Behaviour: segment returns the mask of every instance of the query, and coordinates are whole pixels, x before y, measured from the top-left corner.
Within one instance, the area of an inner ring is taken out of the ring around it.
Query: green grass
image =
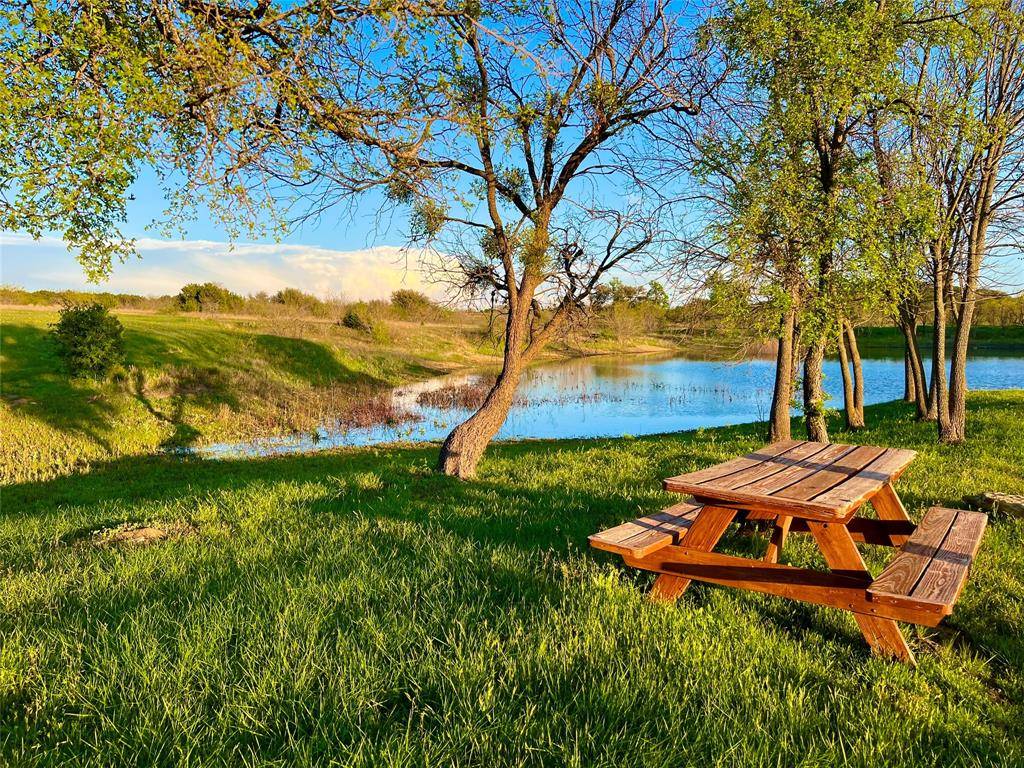
[[[1006,353],[1019,354],[1024,347],[1024,326],[974,326],[971,331],[970,340],[971,354],[980,355]],[[897,327],[865,327],[857,329],[858,345],[862,352],[874,354],[879,353],[889,353],[894,357],[902,358],[904,341],[902,333]],[[925,324],[919,327],[918,338],[923,356],[930,356],[933,333],[931,326]],[[947,347],[951,349],[956,327],[949,327],[947,334]]]
[[[945,630],[908,630],[920,666],[916,670],[870,657],[849,614],[754,594],[696,584],[676,607],[652,604],[643,597],[651,576],[623,569],[615,558],[586,548],[587,534],[667,503],[658,479],[722,460],[760,445],[762,424],[637,439],[522,443],[492,447],[475,482],[462,483],[433,474],[434,448],[343,451],[242,462],[126,456],[81,475],[5,487],[0,530],[0,639],[0,761],[15,765],[213,765],[936,766],[1022,765],[1024,743],[1024,521],[997,518],[989,528],[970,582]],[[867,408],[870,430],[836,439],[916,448],[921,452],[898,486],[914,518],[932,503],[957,504],[963,494],[991,490],[1024,493],[1024,391],[971,394],[968,445],[946,448],[934,444],[933,425],[916,423],[902,403]],[[149,523],[186,533],[148,546],[95,546],[93,533],[128,523]],[[807,537],[793,536],[782,558],[791,564],[822,565]],[[729,535],[724,548],[741,555],[759,552],[765,541]],[[870,566],[880,568],[888,553],[865,547]]]
[[[2,328],[3,401],[0,406],[0,483],[40,479],[87,468],[91,463],[121,456],[151,452],[163,448],[312,429],[333,411],[356,398],[407,381],[489,359],[490,352],[472,328],[393,323],[389,327],[391,342],[384,346],[364,334],[329,324],[305,321],[241,321],[174,316],[122,314],[129,368],[118,381],[105,383],[67,378],[48,335],[48,325],[57,318],[53,312],[3,309],[0,313]]]

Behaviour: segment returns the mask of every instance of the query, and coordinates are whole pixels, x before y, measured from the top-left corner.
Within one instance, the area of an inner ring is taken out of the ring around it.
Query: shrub
[[[356,306],[348,309],[341,322],[346,327],[355,330],[370,333],[373,328],[373,322],[367,315]]]
[[[182,287],[176,298],[179,310],[187,312],[217,312],[234,311],[242,308],[244,301],[242,297],[215,283],[209,282],[200,284],[188,284]]]
[[[96,302],[79,305],[66,305],[60,310],[58,322],[53,325],[52,334],[57,345],[58,352],[63,359],[70,374],[74,376],[88,376],[99,379],[107,377],[113,369],[124,361],[123,326],[117,318],[111,315],[106,307]]]
[[[404,315],[419,318],[432,315],[437,306],[423,293],[408,289],[401,289],[391,294],[391,303],[394,308]]]
[[[328,307],[322,300],[311,294],[306,293],[296,288],[284,288],[276,293],[269,301],[282,305],[299,312],[316,316],[325,316],[328,312]]]

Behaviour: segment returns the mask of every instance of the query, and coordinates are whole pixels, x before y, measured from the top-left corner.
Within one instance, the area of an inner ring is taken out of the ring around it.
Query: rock
[[[1024,496],[993,492],[987,492],[977,495],[964,497],[964,502],[975,508],[983,510],[993,514],[1001,514],[1024,518]]]

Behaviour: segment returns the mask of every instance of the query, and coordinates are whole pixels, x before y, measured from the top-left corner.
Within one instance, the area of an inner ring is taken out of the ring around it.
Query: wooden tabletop
[[[702,503],[788,515],[813,520],[840,520],[850,518],[859,507],[885,485],[899,477],[917,454],[911,450],[790,440],[772,444],[750,454],[698,471],[666,479],[663,484],[667,491],[691,494]]]

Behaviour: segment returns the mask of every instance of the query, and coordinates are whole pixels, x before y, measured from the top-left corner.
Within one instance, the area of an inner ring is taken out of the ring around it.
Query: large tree
[[[791,2],[787,0],[743,0],[713,22],[712,30],[722,43],[738,81],[722,92],[719,112],[703,141],[702,180],[714,179],[720,190],[712,205],[710,231],[731,277],[747,283],[757,304],[774,309],[779,342],[770,425],[772,439],[787,438],[796,359],[803,359],[803,409],[810,438],[827,441],[822,372],[824,355],[832,343],[851,355],[852,375],[845,365],[848,421],[852,428],[862,424],[863,390],[851,320],[872,307],[878,297],[890,295],[905,250],[889,248],[891,242],[920,227],[914,197],[890,195],[870,165],[870,116],[901,96],[897,53],[910,34],[907,7],[882,3]]]
[[[1007,244],[1019,247],[1013,234],[1020,229],[1024,188],[1024,6],[1020,0],[984,0],[954,7],[957,25],[943,34],[943,45],[923,47],[918,51],[919,99],[911,116],[914,139],[911,150],[922,174],[936,188],[935,211],[940,224],[928,248],[934,312],[930,414],[935,417],[941,442],[962,442],[966,435],[966,373],[967,355],[983,264]],[[948,313],[952,314],[955,327],[948,382],[946,377]]]
[[[440,252],[441,274],[464,291],[499,299],[506,309],[503,367],[480,410],[448,436],[441,451],[439,469],[464,478],[473,475],[481,455],[506,418],[524,366],[581,312],[601,278],[653,249],[664,236],[665,194],[650,182],[656,162],[649,126],[662,114],[696,113],[703,91],[702,63],[691,46],[692,13],[662,0],[548,0],[542,3],[360,0],[354,3],[222,0],[83,0],[53,4],[72,18],[80,14],[96,26],[128,29],[141,80],[158,94],[135,137],[140,154],[167,172],[176,217],[187,218],[197,205],[204,204],[235,224],[285,226],[350,205],[359,196],[382,211],[396,206],[408,211],[408,237]],[[94,61],[120,62],[120,51],[89,51]],[[37,179],[44,167],[37,162],[22,179]],[[95,263],[101,271],[111,254],[97,250]],[[36,46],[35,57],[46,57],[45,46]]]

